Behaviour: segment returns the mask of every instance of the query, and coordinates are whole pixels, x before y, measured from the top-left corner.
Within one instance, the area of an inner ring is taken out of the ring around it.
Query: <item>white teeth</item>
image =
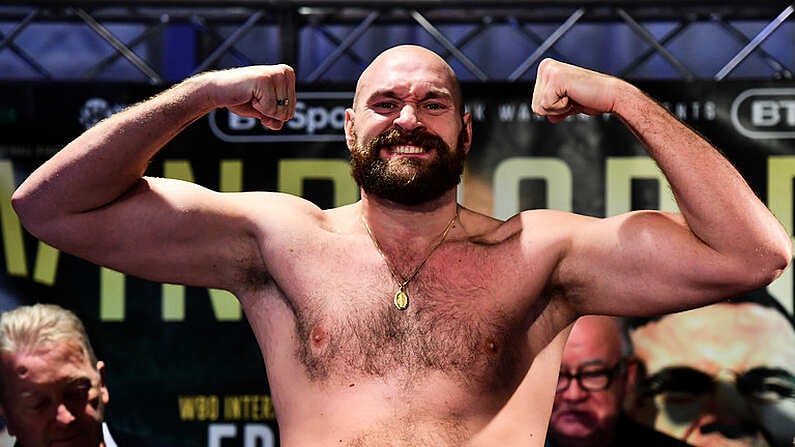
[[[425,152],[421,147],[413,146],[392,146],[392,153],[403,154],[417,154]]]

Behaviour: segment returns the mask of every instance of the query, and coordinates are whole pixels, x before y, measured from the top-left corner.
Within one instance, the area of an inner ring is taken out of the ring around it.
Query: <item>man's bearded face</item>
[[[353,129],[355,146],[351,152],[351,164],[353,177],[360,186],[366,192],[394,202],[410,206],[416,205],[436,199],[459,183],[467,153],[462,148],[462,143],[465,136],[465,128],[460,132],[456,148],[451,148],[438,136],[418,128],[413,132],[407,133],[397,129],[389,129],[360,145]],[[408,157],[397,157],[386,160],[380,158],[380,149],[407,144],[423,147],[427,150],[435,150],[436,156],[431,159]]]

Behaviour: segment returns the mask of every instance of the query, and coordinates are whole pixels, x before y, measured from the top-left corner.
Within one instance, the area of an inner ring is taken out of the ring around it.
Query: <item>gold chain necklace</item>
[[[396,308],[402,311],[407,309],[409,304],[409,297],[406,288],[410,281],[412,281],[433,253],[445,240],[454,223],[458,216],[458,209],[456,206],[456,212],[452,219],[448,223],[439,240],[429,251],[422,261],[414,270],[406,280],[394,270],[369,226],[363,214],[359,215],[368,234],[376,249],[383,259],[391,274],[394,280],[398,285],[398,289],[394,296],[393,302]]]

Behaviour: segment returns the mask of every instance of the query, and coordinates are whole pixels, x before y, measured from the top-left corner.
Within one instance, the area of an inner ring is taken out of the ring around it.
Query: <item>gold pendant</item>
[[[395,306],[398,310],[402,311],[406,310],[409,304],[409,298],[406,292],[404,292],[402,288],[399,288],[397,292],[395,293],[393,302]]]

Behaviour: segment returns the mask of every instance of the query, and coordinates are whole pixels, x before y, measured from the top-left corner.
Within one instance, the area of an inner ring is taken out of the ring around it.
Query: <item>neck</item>
[[[399,238],[410,237],[435,237],[456,213],[458,205],[456,201],[456,190],[453,189],[438,199],[415,206],[402,205],[373,195],[369,195],[362,190],[362,199],[360,203],[362,216],[366,219],[371,228],[377,233]]]

